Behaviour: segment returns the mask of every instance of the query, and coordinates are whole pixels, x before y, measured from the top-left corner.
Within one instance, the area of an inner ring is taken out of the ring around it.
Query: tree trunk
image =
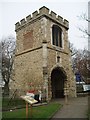
[[[9,84],[7,83],[5,83],[4,88],[4,96],[7,96],[8,98],[9,94]]]

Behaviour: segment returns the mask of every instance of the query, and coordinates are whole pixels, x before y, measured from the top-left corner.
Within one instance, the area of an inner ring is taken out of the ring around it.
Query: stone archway
[[[52,94],[52,98],[63,98],[64,96],[64,85],[65,81],[67,78],[65,71],[64,72],[63,68],[59,67],[57,67],[53,69],[51,73],[51,88]]]

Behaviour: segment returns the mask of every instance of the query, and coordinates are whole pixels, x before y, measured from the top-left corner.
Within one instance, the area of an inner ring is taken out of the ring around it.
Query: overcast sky
[[[48,8],[69,21],[69,26],[70,24],[69,31],[69,38],[70,42],[74,44],[74,46],[78,49],[82,49],[87,48],[87,39],[82,37],[83,34],[79,31],[77,27],[80,26],[87,27],[87,23],[85,21],[79,20],[81,19],[77,16],[83,15],[81,14],[86,13],[87,15],[88,9],[88,0],[75,0],[75,2],[70,0],[1,0],[0,5],[0,18],[1,22],[0,23],[0,39],[2,39],[2,37],[5,37],[12,34],[13,35],[15,36],[15,23],[19,21],[23,18],[24,18],[35,11],[36,10],[37,10],[43,6],[49,7]]]

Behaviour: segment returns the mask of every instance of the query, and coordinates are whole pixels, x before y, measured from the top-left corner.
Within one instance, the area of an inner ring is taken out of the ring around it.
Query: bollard
[[[68,89],[66,88],[64,88],[64,92],[65,98],[65,104],[68,104]]]

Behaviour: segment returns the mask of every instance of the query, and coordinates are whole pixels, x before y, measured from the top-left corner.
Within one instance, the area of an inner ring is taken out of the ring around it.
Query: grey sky
[[[74,45],[76,47],[79,49],[82,48],[82,49],[87,47],[87,39],[81,37],[82,35],[82,34],[77,28],[78,26],[82,26],[87,27],[87,24],[79,19],[77,16],[81,15],[83,13],[87,13],[88,8],[88,0],[77,0],[74,2],[69,1],[71,0],[63,0],[63,2],[60,1],[62,0],[1,0],[0,5],[0,21],[1,19],[0,26],[0,39],[5,36],[12,34],[15,36],[15,31],[14,33],[15,27],[15,23],[19,21],[23,18],[24,18],[36,10],[43,6],[49,7],[48,8],[64,18],[68,20],[70,25],[69,34],[69,39]]]

